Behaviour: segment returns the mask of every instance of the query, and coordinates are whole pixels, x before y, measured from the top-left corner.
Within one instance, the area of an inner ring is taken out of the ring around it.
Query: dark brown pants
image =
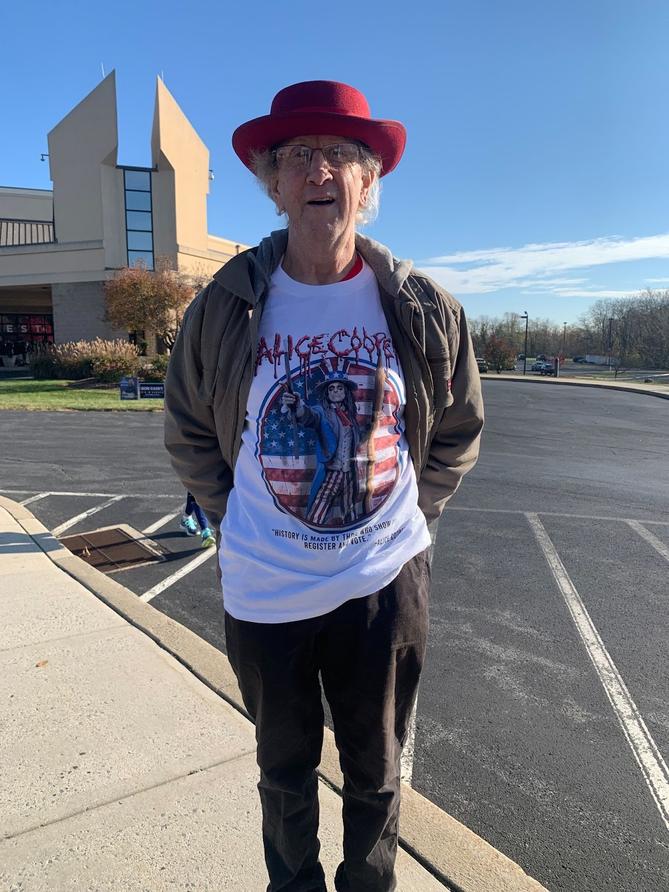
[[[397,848],[400,795],[400,758],[415,698],[425,652],[428,622],[429,564],[427,550],[406,563],[395,580],[376,594],[350,600],[330,613],[312,619],[276,624],[250,623],[225,615],[227,648],[248,711],[256,723],[257,757],[261,772],[259,787],[262,807],[265,856],[270,882],[267,892],[324,892],[326,888],[317,835],[319,817],[317,767],[320,761],[324,720],[319,673],[331,711],[344,781],[343,796],[344,856],[335,876],[335,888],[341,892],[392,892],[396,887],[394,868]]]

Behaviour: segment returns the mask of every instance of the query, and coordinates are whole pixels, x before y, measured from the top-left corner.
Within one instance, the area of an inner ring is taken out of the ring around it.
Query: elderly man
[[[166,444],[177,474],[220,529],[219,559],[224,600],[227,648],[246,706],[256,725],[265,854],[271,892],[308,892],[327,889],[319,858],[317,774],[323,736],[321,684],[330,706],[343,775],[344,852],[334,880],[337,891],[382,892],[394,889],[400,798],[400,761],[427,644],[430,533],[429,529],[476,460],[483,420],[479,375],[462,309],[453,297],[380,244],[355,232],[357,224],[371,221],[378,207],[379,179],[397,166],[405,146],[405,129],[398,121],[372,119],[366,98],[355,88],[337,82],[315,81],[288,86],[275,96],[269,114],[245,123],[233,134],[233,147],[244,164],[252,170],[289,225],[225,264],[190,307],[171,358],[166,390]]]

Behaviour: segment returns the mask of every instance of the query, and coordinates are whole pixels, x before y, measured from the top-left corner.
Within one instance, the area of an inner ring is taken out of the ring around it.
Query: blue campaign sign
[[[164,398],[164,391],[165,387],[164,383],[151,383],[139,382],[139,397],[143,399],[148,398]]]
[[[139,398],[138,379],[135,377],[124,377],[119,381],[120,397],[121,400],[135,400]]]

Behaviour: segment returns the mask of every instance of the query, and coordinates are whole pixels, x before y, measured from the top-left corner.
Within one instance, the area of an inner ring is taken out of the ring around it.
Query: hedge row
[[[107,341],[98,338],[92,341],[81,341],[50,345],[32,356],[30,363],[32,375],[37,379],[73,379],[78,380],[92,377],[105,382],[115,382],[125,375],[134,375],[138,373],[142,362],[137,347],[129,342],[121,340]]]

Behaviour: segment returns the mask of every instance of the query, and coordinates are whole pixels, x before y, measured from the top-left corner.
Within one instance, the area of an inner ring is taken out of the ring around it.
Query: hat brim
[[[349,379],[324,379],[319,382],[312,388],[312,392],[317,394],[323,391],[326,391],[329,386],[335,384],[341,384],[349,388],[349,390],[353,391],[357,390],[357,385]]]
[[[235,152],[246,167],[253,171],[251,159],[253,153],[270,149],[286,140],[300,136],[321,135],[329,134],[362,142],[381,158],[382,164],[381,176],[391,172],[400,161],[406,144],[406,130],[400,122],[389,120],[377,120],[328,112],[300,112],[268,115],[254,119],[239,126],[233,134],[232,143]]]

